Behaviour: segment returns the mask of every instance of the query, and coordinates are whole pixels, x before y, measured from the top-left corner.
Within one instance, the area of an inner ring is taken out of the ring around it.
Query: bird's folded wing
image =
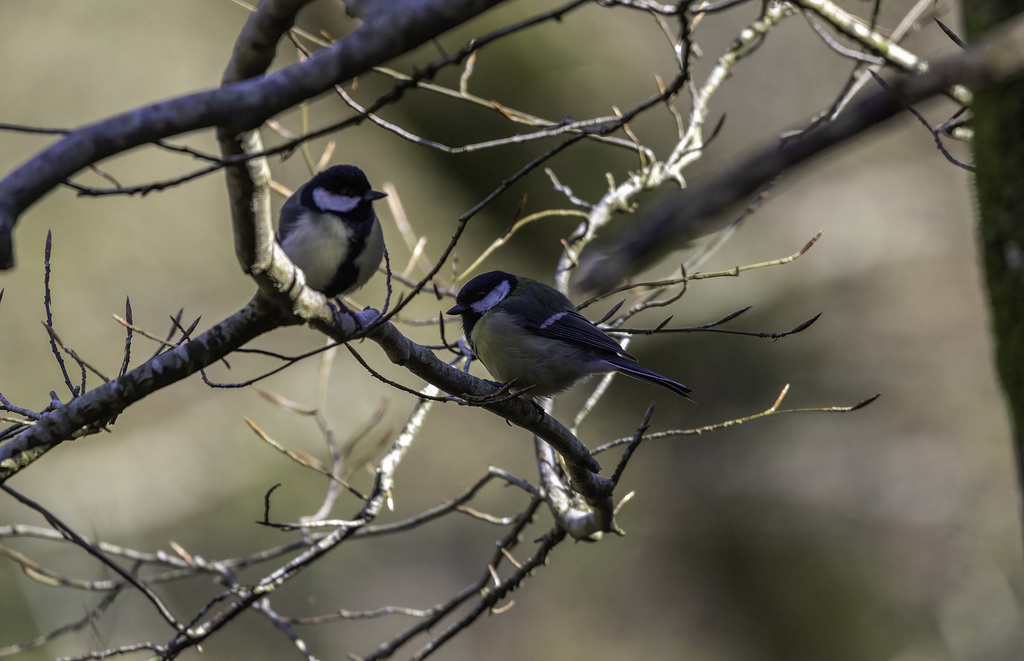
[[[616,341],[599,329],[579,313],[574,311],[566,311],[541,320],[531,320],[530,331],[538,335],[562,340],[594,350],[611,352],[633,361],[637,360],[623,349]]]

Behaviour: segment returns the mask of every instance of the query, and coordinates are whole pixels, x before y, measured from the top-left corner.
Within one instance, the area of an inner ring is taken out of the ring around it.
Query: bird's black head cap
[[[301,203],[308,208],[338,211],[342,209],[326,208],[316,199],[317,191],[325,191],[330,194],[344,198],[352,198],[350,203],[356,206],[366,203],[368,208],[368,203],[386,196],[387,194],[372,190],[369,181],[361,169],[353,165],[337,165],[329,168],[315,175],[303,188]]]

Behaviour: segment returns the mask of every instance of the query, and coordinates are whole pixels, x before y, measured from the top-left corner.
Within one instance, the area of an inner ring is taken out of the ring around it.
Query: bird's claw
[[[331,311],[334,322],[340,327],[344,328],[344,319],[349,318],[354,322],[359,332],[364,331],[365,327],[358,314],[351,310],[341,302],[340,298],[336,299],[327,300],[327,306]]]
[[[475,395],[464,393],[460,396],[461,401],[460,404],[475,406],[481,406],[505,402],[513,399],[531,390],[533,386],[522,388],[512,389],[513,382],[505,383],[489,382],[501,387],[495,392],[482,395]]]

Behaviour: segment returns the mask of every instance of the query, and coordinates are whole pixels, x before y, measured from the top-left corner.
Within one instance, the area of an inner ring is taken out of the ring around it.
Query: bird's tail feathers
[[[689,396],[691,389],[684,385],[652,371],[621,357],[617,356],[610,358],[604,360],[617,371],[627,376],[658,385],[668,389],[689,400],[694,401]]]

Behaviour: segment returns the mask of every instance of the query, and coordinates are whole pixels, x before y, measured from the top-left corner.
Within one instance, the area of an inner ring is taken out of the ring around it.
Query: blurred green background
[[[643,444],[626,472],[619,494],[638,492],[618,517],[627,537],[560,546],[501,615],[483,618],[436,655],[444,659],[919,660],[1021,659],[1021,532],[1006,414],[992,370],[988,318],[975,255],[969,174],[944,161],[925,129],[908,117],[784,179],[762,211],[702,268],[709,271],[790,255],[824,227],[820,244],[793,264],[695,284],[671,310],[677,326],[706,323],[747,304],[755,307],[732,327],[781,332],[821,311],[824,316],[805,333],[776,342],[708,334],[638,339],[630,348],[643,363],[692,387],[699,406],[683,404],[661,391],[620,379],[580,432],[590,447],[632,433],[650,399],[657,399],[653,430],[699,426],[764,410],[789,383],[788,407],[844,405],[883,392],[877,403],[850,415],[787,415],[713,434]],[[169,549],[170,541],[208,559],[243,555],[293,537],[257,526],[266,489],[280,481],[273,518],[291,521],[316,509],[326,485],[258,441],[242,420],[248,417],[281,442],[326,458],[314,422],[276,409],[250,389],[210,391],[196,376],[125,411],[111,432],[64,444],[10,482],[82,533],[141,550]],[[39,411],[53,390],[68,399],[43,329],[43,244],[53,230],[53,323],[64,341],[109,376],[120,366],[124,331],[111,318],[130,296],[136,323],[162,336],[179,307],[206,329],[244,304],[255,290],[235,262],[221,174],[143,197],[81,198],[59,189],[25,213],[15,234],[18,268],[0,275],[0,392],[15,404]],[[247,12],[228,0],[5,1],[0,4],[1,122],[74,127],[139,105],[216,85]],[[632,107],[673,75],[670,47],[653,20],[640,12],[591,6],[480,52],[470,91],[551,120],[602,115]],[[502,530],[461,516],[410,533],[345,545],[277,593],[273,606],[287,616],[440,603],[481,574]],[[740,64],[712,103],[712,123],[725,113],[725,128],[687,178],[705,181],[731,160],[805,122],[834,98],[852,65],[828,50],[797,15],[774,30],[756,55]],[[376,187],[391,182],[433,260],[447,241],[459,216],[551,142],[453,156],[424,149],[368,124],[336,135],[334,163],[357,162]],[[437,406],[397,476],[394,521],[456,496],[494,464],[535,482],[529,436],[476,409]],[[22,642],[77,618],[99,601],[97,594],[43,587],[6,559],[0,561],[0,646]],[[408,415],[414,399],[379,384],[341,351],[331,378],[328,417],[341,439],[358,430],[383,401],[387,411],[356,455],[389,441]],[[417,90],[381,114],[413,132],[453,146],[519,132],[495,113]],[[20,658],[43,659],[172,635],[138,594],[129,594],[95,625]],[[538,171],[477,216],[458,252],[462,267],[510,225],[523,194],[527,213],[567,204]],[[586,143],[548,164],[578,196],[593,201],[637,164],[629,151]],[[575,221],[552,219],[529,227],[484,264],[550,280],[560,244]],[[319,659],[365,654],[413,622],[398,616],[299,629]],[[294,647],[267,620],[250,613],[203,646],[205,659],[296,658]],[[126,186],[174,176],[199,165],[184,158],[144,148],[101,164]],[[108,580],[113,574],[68,545],[8,539],[2,542],[67,575]],[[696,35],[705,56],[695,64],[697,81],[757,10],[752,4],[704,19]],[[520,0],[438,40],[447,53],[491,29],[547,9],[546,3]],[[260,384],[286,397],[311,403],[318,365],[310,359]],[[675,143],[675,122],[660,108],[630,125],[662,157]],[[8,172],[50,142],[48,137],[0,132],[0,172]],[[334,2],[322,2],[301,15],[301,26],[340,35],[353,28]],[[293,327],[260,339],[256,346],[294,354],[323,344],[314,332]],[[184,618],[215,592],[200,579],[160,590]],[[956,51],[936,27],[927,21],[904,42],[925,58]],[[268,360],[240,357],[210,371],[214,380],[239,382],[275,365]],[[474,507],[509,516],[524,506],[519,492],[491,487]],[[375,368],[415,389],[422,385],[366,342],[356,347]],[[302,157],[271,161],[275,179],[293,189],[309,176]],[[336,98],[323,98],[310,108],[310,125],[324,126],[349,114]],[[391,213],[380,205],[386,237],[398,270],[409,258]],[[1,498],[0,524],[43,522],[10,498]],[[523,559],[551,520],[544,510],[515,555]],[[387,80],[366,76],[356,93],[365,102],[388,87]],[[891,28],[913,3],[885,2],[881,23]],[[357,295],[359,303],[379,306],[385,291],[379,278]],[[580,387],[559,401],[556,413],[569,418],[586,394]],[[429,45],[394,66],[407,71],[438,56]],[[424,295],[409,314],[428,317],[446,305]],[[213,136],[206,131],[178,140],[214,152]],[[418,342],[437,343],[436,327],[406,329]],[[297,133],[303,121],[297,110],[277,119]],[[137,336],[134,365],[154,350]],[[357,510],[350,498],[333,513],[345,518]],[[85,172],[75,180],[100,187],[102,179]],[[455,70],[443,72],[438,81],[458,86]],[[866,12],[871,3],[844,2],[849,11]],[[294,49],[282,47],[280,63],[295,61]],[[949,108],[928,107],[937,122]]]

